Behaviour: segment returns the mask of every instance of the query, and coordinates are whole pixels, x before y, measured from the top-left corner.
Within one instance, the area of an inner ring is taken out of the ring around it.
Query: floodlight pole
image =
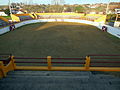
[[[110,0],[109,0],[107,6],[106,11],[106,15],[107,15],[109,10]]]
[[[9,0],[9,4],[10,16],[12,14],[11,7],[11,0]]]

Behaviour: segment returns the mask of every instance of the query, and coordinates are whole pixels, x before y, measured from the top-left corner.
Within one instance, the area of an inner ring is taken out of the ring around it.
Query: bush
[[[7,9],[4,11],[5,13],[6,14],[9,16],[10,16],[10,11],[11,10]]]
[[[116,14],[108,14],[107,16],[107,20],[115,20],[116,18]]]

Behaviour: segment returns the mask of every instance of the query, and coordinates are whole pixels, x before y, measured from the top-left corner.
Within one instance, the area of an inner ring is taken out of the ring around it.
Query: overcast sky
[[[100,3],[107,3],[109,0],[64,0],[65,2],[65,4],[87,4]],[[22,2],[27,3],[25,2],[30,3],[44,4],[51,4],[51,0],[11,0],[11,2]],[[7,5],[9,0],[0,0],[0,5]],[[120,0],[110,0],[112,2],[120,2]]]

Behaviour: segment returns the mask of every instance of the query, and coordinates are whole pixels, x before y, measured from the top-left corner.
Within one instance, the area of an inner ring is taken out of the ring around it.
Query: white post
[[[10,16],[12,14],[11,7],[11,0],[9,0],[9,4]]]
[[[109,0],[107,4],[106,13],[107,16],[109,10],[110,0]]]

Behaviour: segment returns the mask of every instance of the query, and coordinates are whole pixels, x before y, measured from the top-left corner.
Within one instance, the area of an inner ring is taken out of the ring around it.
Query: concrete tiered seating
[[[61,18],[67,19],[70,18],[71,19],[80,18],[80,15],[37,15],[37,17],[43,19],[43,18],[48,19]]]
[[[93,21],[101,17],[99,16],[86,16],[87,19]]]
[[[0,80],[0,90],[120,90],[120,78],[112,76],[113,75],[106,75],[102,73],[103,74],[97,74],[85,71],[52,71],[11,71],[13,72],[9,72],[7,77]]]
[[[9,23],[6,22],[0,19],[0,27],[3,27],[8,25]]]
[[[20,21],[29,20],[34,19],[32,17],[28,16],[18,16],[20,19]]]

